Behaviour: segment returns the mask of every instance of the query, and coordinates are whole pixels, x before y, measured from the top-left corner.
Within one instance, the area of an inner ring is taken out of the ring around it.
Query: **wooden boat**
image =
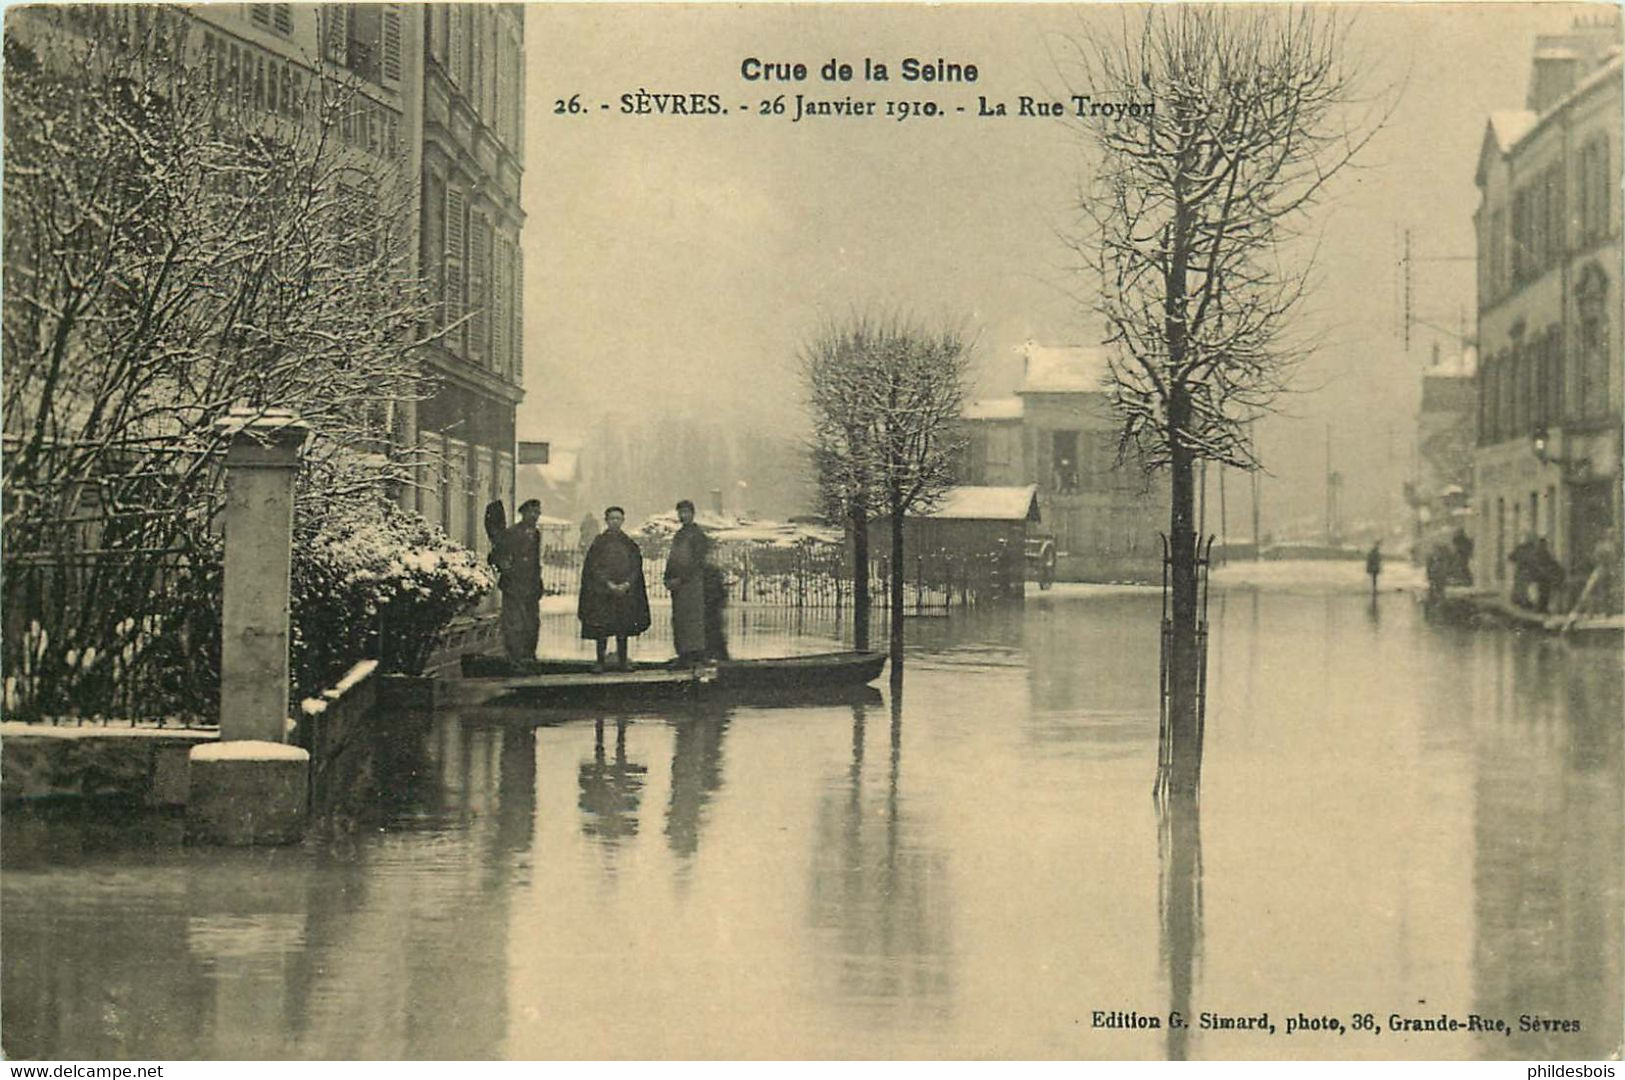
[[[731,660],[682,669],[664,664],[634,664],[631,670],[596,672],[591,661],[543,659],[517,663],[485,654],[465,654],[462,659],[463,678],[494,681],[509,691],[532,693],[548,691],[571,696],[598,694],[676,695],[711,689],[727,692],[772,692],[776,697],[787,692],[799,697],[811,692],[838,691],[864,687],[878,677],[885,665],[886,657],[882,653],[847,651],[788,657]]]

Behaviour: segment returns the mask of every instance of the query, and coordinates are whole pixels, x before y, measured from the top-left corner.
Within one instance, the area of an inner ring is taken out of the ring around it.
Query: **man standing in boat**
[[[541,512],[541,503],[531,498],[518,507],[519,520],[497,535],[491,560],[498,571],[501,596],[500,624],[506,655],[511,662],[518,663],[534,660],[539,634],[539,601],[542,595],[540,535],[537,526]]]
[[[628,638],[649,629],[650,617],[640,548],[622,529],[625,513],[620,506],[610,506],[604,512],[605,530],[592,541],[583,563],[578,609],[582,637],[596,642],[596,671],[606,670],[607,639],[614,636],[617,646],[616,669],[629,670]]]
[[[686,499],[678,502],[675,507],[682,526],[673,537],[663,577],[672,599],[672,617],[674,642],[678,665],[696,665],[706,659],[705,575],[709,556],[710,540],[695,522],[695,509],[692,502]]]

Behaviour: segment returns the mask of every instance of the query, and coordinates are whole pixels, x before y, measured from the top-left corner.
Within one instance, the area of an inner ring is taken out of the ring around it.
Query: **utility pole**
[[[1250,472],[1251,483],[1252,525],[1254,548],[1254,561],[1261,561],[1261,538],[1259,501],[1260,495],[1259,469],[1256,465],[1258,458],[1256,442],[1256,421],[1249,425],[1249,441],[1255,466]]]
[[[1331,545],[1333,538],[1334,502],[1334,474],[1332,470],[1331,441],[1331,426],[1328,421],[1325,431],[1325,494],[1324,531],[1327,544]]]

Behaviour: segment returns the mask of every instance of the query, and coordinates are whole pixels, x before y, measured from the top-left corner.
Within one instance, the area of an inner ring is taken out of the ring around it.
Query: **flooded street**
[[[1157,756],[1158,599],[1153,591],[1057,589],[1016,605],[911,621],[906,688],[851,704],[771,708],[699,703],[662,711],[552,711],[488,703],[468,685],[446,692],[414,779],[402,782],[381,823],[299,849],[238,851],[183,846],[175,818],[148,817],[109,827],[20,809],[5,814],[1,916],[6,1055],[80,1058],[1025,1057],[1585,1058],[1614,1053],[1621,1042],[1621,669],[1619,649],[1429,624],[1409,594],[1282,584],[1214,589],[1203,795],[1199,812],[1161,818],[1150,794]],[[761,656],[834,647],[831,619],[735,610],[735,653]],[[1392,1032],[1392,1016],[1504,1019],[1510,1032]],[[1276,1031],[1202,1029],[1200,1014],[1268,1015]],[[543,653],[577,650],[571,617],[545,617]],[[1519,1031],[1519,1015],[1578,1022],[1578,1032]],[[1345,1029],[1285,1031],[1298,1015],[1341,1018]],[[661,656],[660,623],[640,655]],[[1381,1032],[1346,1029],[1366,1013]]]

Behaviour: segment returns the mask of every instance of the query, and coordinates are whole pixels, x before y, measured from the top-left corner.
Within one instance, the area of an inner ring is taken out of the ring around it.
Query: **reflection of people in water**
[[[613,844],[623,837],[636,835],[637,819],[647,766],[628,761],[626,750],[626,719],[617,719],[614,762],[607,761],[604,743],[604,720],[596,720],[594,757],[591,762],[581,762],[578,772],[580,789],[579,805],[584,814],[582,832]]]
[[[529,847],[533,837],[536,796],[535,729],[514,727],[500,731],[499,775],[496,846],[499,851],[522,851]]]
[[[671,769],[671,792],[667,815],[666,834],[669,846],[674,853],[686,856],[696,854],[699,842],[699,832],[711,795],[721,788],[722,742],[728,726],[727,711],[713,705],[703,705],[673,722],[676,728]]]

